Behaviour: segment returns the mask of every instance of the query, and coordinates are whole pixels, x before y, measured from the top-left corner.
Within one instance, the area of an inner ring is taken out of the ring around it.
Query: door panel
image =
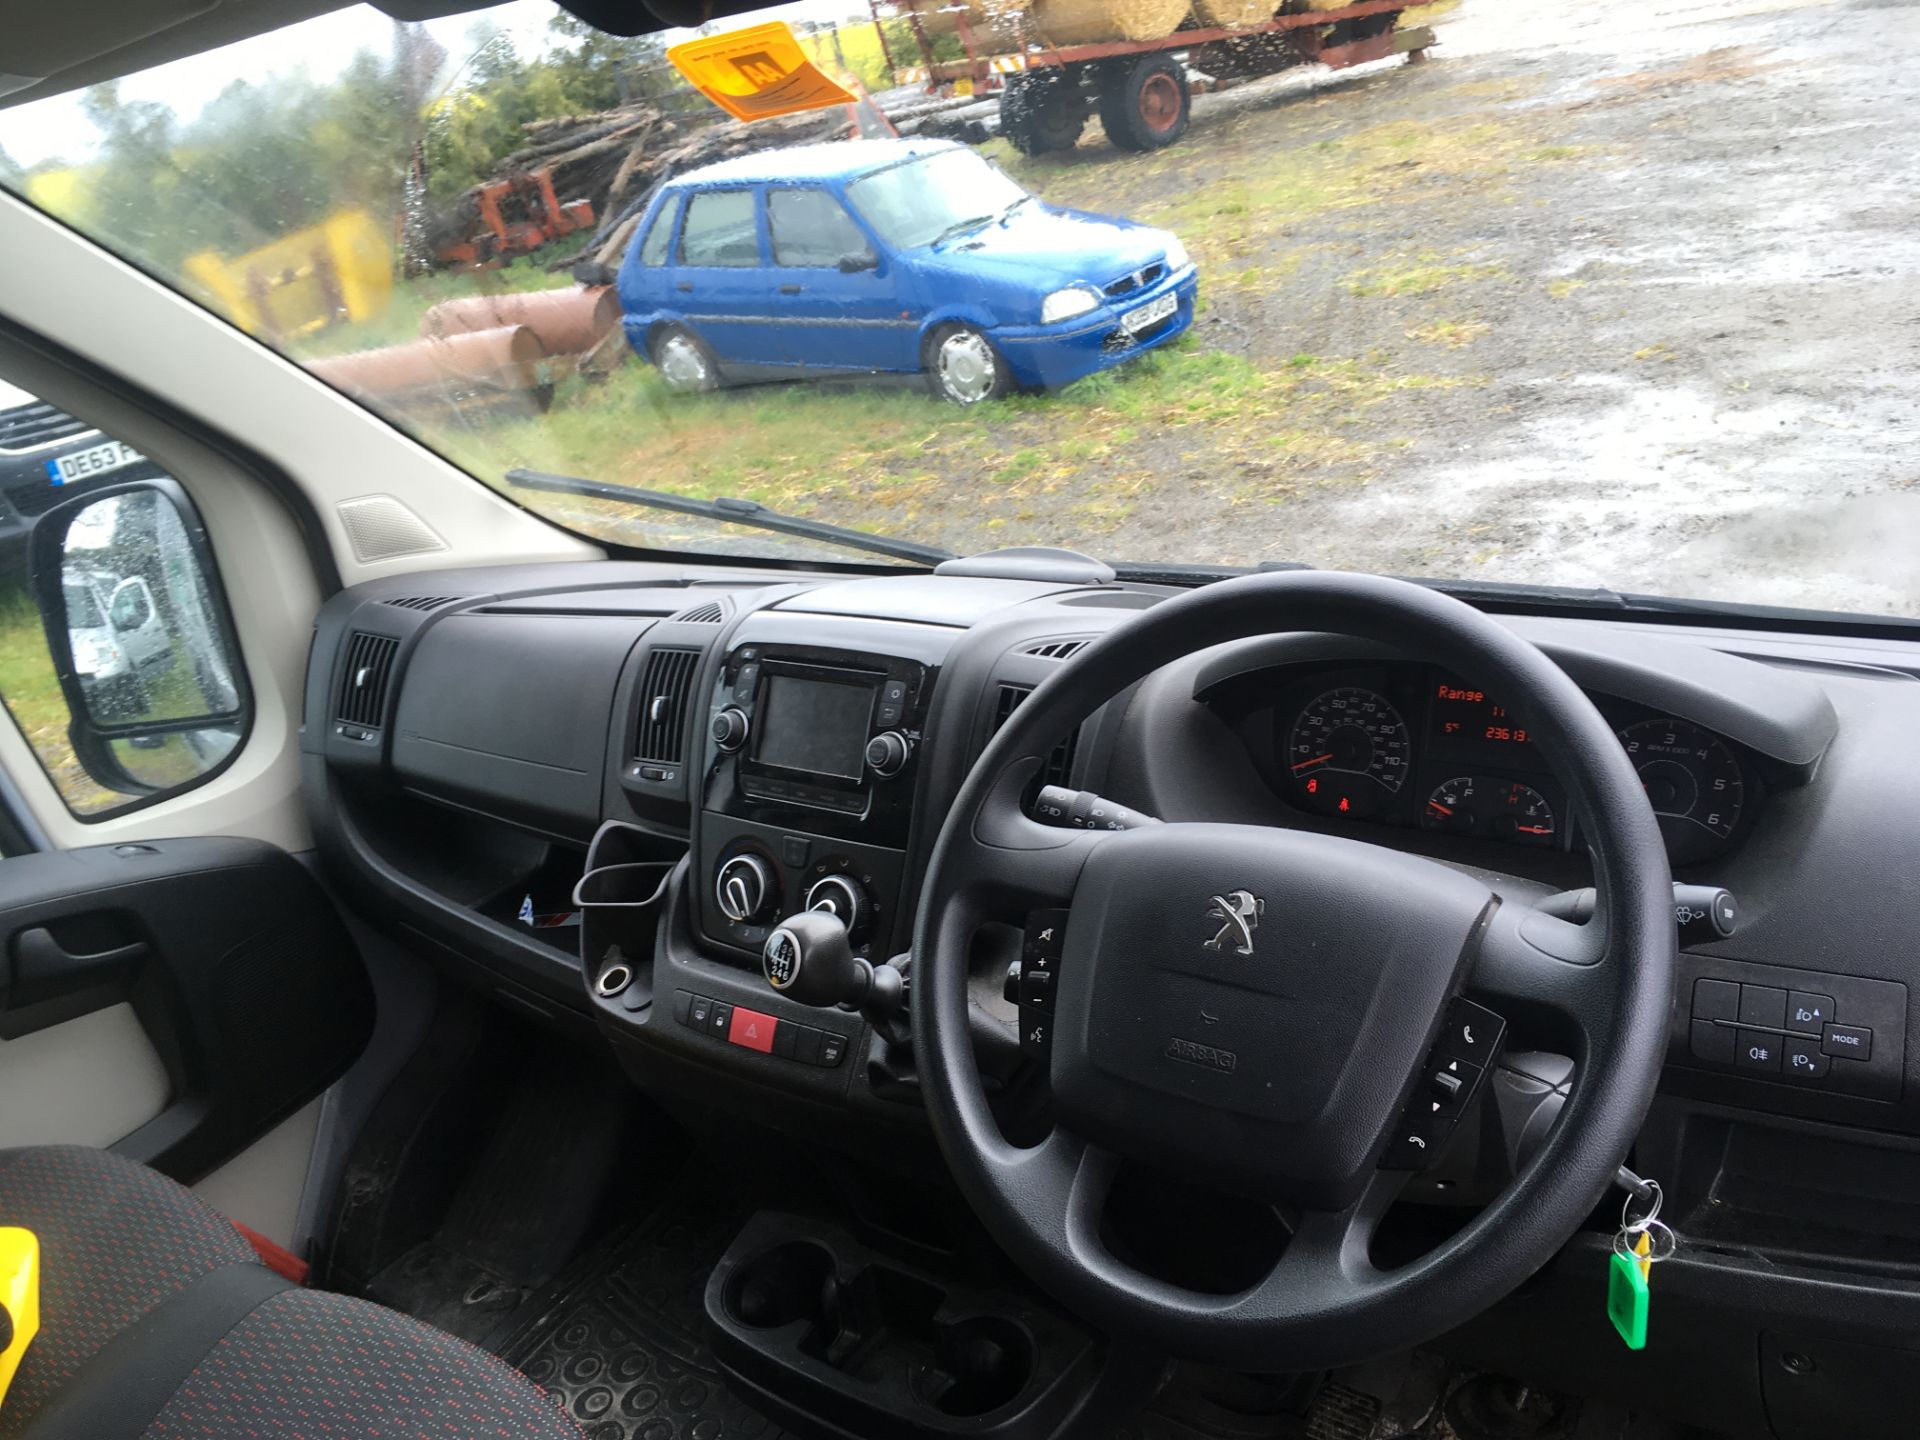
[[[918,330],[919,307],[905,314],[899,294],[897,265],[879,252],[836,195],[820,187],[774,187],[766,193],[766,215],[772,259],[773,307],[779,322],[782,357],[794,364],[832,370],[910,371],[919,369]]]
[[[682,314],[721,360],[739,363],[774,363],[780,359],[769,318],[770,282],[762,257],[759,230],[757,193],[751,190],[719,190],[694,193],[686,203],[668,303]]]
[[[231,837],[150,841],[17,857],[0,866],[0,1040],[45,1036],[48,1046],[101,1012],[129,1007],[160,1059],[168,1099],[163,1109],[117,1141],[113,1148],[184,1180],[199,1178],[320,1093],[348,1067],[369,1038],[373,1015],[372,990],[353,943],[317,882],[291,855],[262,842]]]
[[[129,1003],[118,1003],[12,1040],[0,1040],[0,1148],[62,1143],[109,1147],[156,1118],[167,1107],[172,1087],[163,1061]]]

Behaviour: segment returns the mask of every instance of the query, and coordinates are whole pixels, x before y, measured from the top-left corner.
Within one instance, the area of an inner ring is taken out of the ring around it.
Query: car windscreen
[[[848,198],[887,243],[900,250],[928,245],[958,225],[996,220],[1026,195],[1014,181],[970,151],[950,150],[891,167],[853,182],[848,188]]]

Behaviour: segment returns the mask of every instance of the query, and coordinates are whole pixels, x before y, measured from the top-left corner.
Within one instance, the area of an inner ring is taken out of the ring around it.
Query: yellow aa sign
[[[669,48],[668,59],[696,89],[737,119],[751,121],[849,103],[854,99],[850,92],[815,66],[805,54],[785,22],[771,22],[732,32],[694,40]]]

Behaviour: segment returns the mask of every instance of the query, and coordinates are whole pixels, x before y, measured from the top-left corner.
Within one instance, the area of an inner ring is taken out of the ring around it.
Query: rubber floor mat
[[[542,1298],[536,1318],[502,1348],[503,1357],[564,1403],[591,1440],[777,1440],[786,1433],[729,1388],[707,1347],[703,1293],[710,1272],[747,1218],[748,1211],[697,1182],[680,1186],[644,1221],[571,1267]]]

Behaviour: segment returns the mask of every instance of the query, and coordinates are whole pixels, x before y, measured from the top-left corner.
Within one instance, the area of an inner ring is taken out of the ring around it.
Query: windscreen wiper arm
[[[957,221],[945,228],[928,243],[930,247],[939,245],[945,241],[969,230],[978,228],[994,222],[998,217],[990,214],[971,217]]]
[[[589,497],[674,512],[806,538],[930,566],[955,558],[953,552],[936,546],[846,528],[821,521],[787,515],[750,500],[727,497],[706,500],[620,484],[520,468],[508,470],[504,478],[515,487]]]

